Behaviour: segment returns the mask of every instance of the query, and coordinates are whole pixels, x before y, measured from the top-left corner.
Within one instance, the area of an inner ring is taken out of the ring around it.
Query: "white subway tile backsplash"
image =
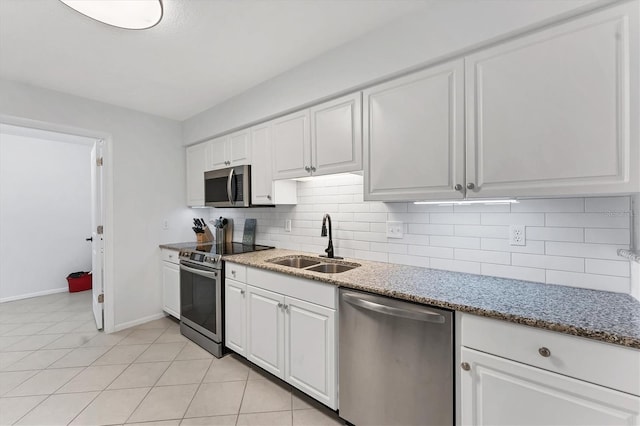
[[[481,213],[481,225],[513,225],[544,226],[545,222],[545,217],[543,213]]]
[[[541,269],[525,267],[503,265],[482,263],[481,266],[481,274],[484,275],[494,276],[522,280],[540,282],[545,282],[545,270]]]
[[[459,248],[478,249],[480,248],[480,238],[474,237],[441,236],[430,236],[430,245],[434,246],[445,247]]]
[[[617,255],[617,250],[625,247],[613,245],[581,243],[558,242],[546,242],[546,254],[550,255],[567,256],[601,259],[605,259],[616,260],[620,259]]]
[[[519,203],[511,205],[511,212],[516,213],[536,212],[540,213],[561,212],[584,212],[584,198],[571,198],[569,199],[541,199],[519,200]]]
[[[468,224],[472,225],[476,224],[480,224],[480,213],[457,213],[453,214],[449,213],[430,213],[430,222],[436,224]]]
[[[585,268],[585,260],[581,258],[558,256],[540,255],[520,253],[513,253],[512,256],[511,264],[515,266],[523,266],[547,269],[578,272],[584,272]]]
[[[619,213],[623,214],[629,212],[631,208],[630,197],[594,197],[585,199],[585,212],[592,212]]]
[[[211,217],[216,218],[222,215],[234,219],[234,241],[241,241],[244,218],[256,218],[258,222],[256,238],[257,243],[318,254],[324,253],[328,240],[319,234],[324,213],[331,214],[336,255],[356,259],[363,259],[558,284],[625,292],[630,292],[629,263],[617,257],[616,249],[630,247],[630,197],[618,197],[520,200],[516,205],[416,205],[412,203],[363,202],[362,176],[346,175],[324,180],[298,183],[298,204],[268,208],[212,210]],[[510,246],[508,239],[511,224],[526,224],[526,246]],[[403,223],[404,236],[400,239],[386,238],[386,221],[399,221]],[[284,220],[292,220],[292,232],[284,232]]]
[[[454,234],[458,236],[478,237],[501,238],[509,238],[509,230],[508,226],[496,226],[474,225],[455,225],[455,229]]]
[[[628,278],[603,275],[599,275],[584,273],[579,273],[559,271],[554,271],[548,270],[546,273],[546,282],[550,284],[556,284],[607,291],[623,293],[628,293],[630,289],[630,281]]]
[[[481,274],[481,264],[476,262],[471,262],[467,261],[444,259],[440,259],[432,258],[431,261],[431,268],[436,269],[440,269],[452,271],[468,273],[475,274]]]
[[[584,229],[585,242],[592,243],[618,244],[629,245],[631,238],[631,229],[611,229],[601,228],[599,229],[595,228],[593,229]]]
[[[526,227],[526,240],[558,241],[573,242],[584,242],[584,232],[583,228],[571,228],[549,227]]]
[[[546,213],[546,226],[576,227],[587,228],[629,228],[629,216],[612,215],[612,214],[603,212],[599,213]]]
[[[409,223],[407,229],[407,233],[413,234],[432,235],[454,235],[454,225],[427,224],[413,223]]]
[[[592,274],[610,275],[624,277],[630,277],[630,262],[626,260],[620,261],[612,261],[596,259],[585,259],[585,272]]]
[[[507,264],[511,264],[511,254],[506,252],[480,250],[466,249],[454,249],[454,256],[456,260],[460,260],[478,262],[486,263]]]

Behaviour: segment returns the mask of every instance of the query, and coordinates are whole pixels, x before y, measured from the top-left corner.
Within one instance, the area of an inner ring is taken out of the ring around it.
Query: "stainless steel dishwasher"
[[[356,426],[384,425],[450,425],[454,424],[453,345],[453,312],[346,289],[340,289],[339,312],[339,416]]]

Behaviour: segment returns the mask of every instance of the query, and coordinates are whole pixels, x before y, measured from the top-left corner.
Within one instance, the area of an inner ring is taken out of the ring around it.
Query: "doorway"
[[[34,127],[11,124],[4,120],[0,125],[0,161],[2,165],[0,176],[0,199],[2,206],[0,217],[0,231],[3,235],[0,251],[0,302],[22,299],[67,291],[65,276],[71,272],[91,269],[93,285],[91,301],[97,329],[104,329],[104,258],[105,182],[103,169],[106,140],[92,135],[48,130],[45,126]],[[90,244],[84,240],[91,234]]]

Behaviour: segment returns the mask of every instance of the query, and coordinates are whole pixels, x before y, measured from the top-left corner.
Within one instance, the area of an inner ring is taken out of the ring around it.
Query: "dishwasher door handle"
[[[354,306],[356,306],[379,313],[392,316],[405,318],[420,321],[445,324],[445,317],[440,314],[422,309],[406,309],[394,307],[362,299],[351,293],[343,293],[342,296],[344,301]]]

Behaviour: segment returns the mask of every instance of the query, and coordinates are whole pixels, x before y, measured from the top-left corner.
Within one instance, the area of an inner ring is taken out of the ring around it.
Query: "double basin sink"
[[[309,256],[299,255],[291,255],[293,256],[280,257],[266,260],[267,262],[279,265],[321,273],[329,273],[331,274],[345,272],[358,267],[361,266],[360,264],[330,259],[320,259]]]

